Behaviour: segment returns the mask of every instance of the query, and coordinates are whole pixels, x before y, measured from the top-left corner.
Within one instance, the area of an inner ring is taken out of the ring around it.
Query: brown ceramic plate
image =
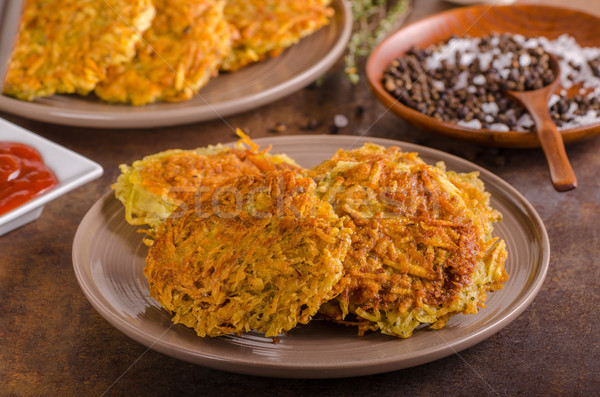
[[[479,170],[488,190],[492,195],[492,205],[503,213],[505,219],[495,226],[495,234],[506,240],[508,252],[507,270],[510,276],[504,289],[490,294],[485,308],[475,315],[459,315],[452,318],[444,329],[438,330],[419,329],[409,339],[401,339],[373,332],[359,338],[354,328],[317,320],[296,328],[281,337],[278,344],[256,333],[215,338],[200,338],[190,329],[182,325],[173,325],[168,314],[149,295],[147,282],[143,274],[147,249],[136,229],[125,222],[123,206],[109,192],[90,209],[79,226],[73,244],[73,260],[75,273],[85,295],[100,314],[118,329],[135,340],[155,350],[182,360],[218,369],[254,375],[301,378],[325,378],[357,376],[385,372],[421,364],[454,354],[489,337],[510,323],[530,304],[543,282],[549,264],[549,242],[542,220],[524,197],[500,178],[463,159],[422,146],[384,139],[349,136],[291,136],[256,140],[261,146],[273,145],[272,153],[286,153],[303,166],[313,166],[327,159],[340,148],[355,148],[368,141],[387,146],[399,145],[405,150],[419,152],[422,158],[429,163],[445,161],[449,169],[460,171]]]
[[[304,87],[319,78],[338,60],[345,50],[352,28],[352,17],[350,7],[344,0],[333,0],[332,5],[336,13],[330,24],[302,40],[297,44],[289,48],[276,58],[266,60],[232,73],[222,74],[203,87],[195,97],[188,101],[173,103],[162,102],[139,107],[119,104],[109,104],[100,101],[92,95],[85,97],[74,95],[55,95],[30,102],[22,101],[0,94],[0,111],[32,119],[66,125],[105,128],[147,128],[183,124],[225,117],[259,107],[288,95]]]
[[[600,47],[600,18],[578,11],[556,7],[536,5],[513,5],[509,6],[476,6],[459,8],[431,16],[402,28],[383,41],[373,52],[368,59],[366,72],[368,80],[375,94],[387,108],[409,122],[422,129],[483,145],[518,148],[538,147],[540,144],[536,134],[532,132],[501,132],[484,129],[477,130],[463,127],[453,123],[441,122],[403,105],[386,92],[381,83],[383,72],[394,59],[403,55],[413,46],[425,48],[433,44],[448,40],[452,35],[478,37],[484,36],[494,33],[510,33],[528,36],[544,36],[552,40],[565,33],[571,35],[581,46]],[[563,140],[567,143],[594,136],[600,132],[600,123],[592,125],[562,130]]]

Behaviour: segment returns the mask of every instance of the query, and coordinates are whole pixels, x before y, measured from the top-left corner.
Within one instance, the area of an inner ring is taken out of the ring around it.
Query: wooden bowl
[[[563,34],[569,34],[583,47],[600,47],[600,18],[579,11],[557,7],[534,5],[512,5],[508,6],[477,6],[460,8],[437,14],[411,24],[397,31],[377,46],[368,59],[366,70],[367,78],[374,93],[383,104],[403,119],[422,129],[483,145],[514,148],[528,148],[541,146],[535,132],[522,132],[512,131],[502,132],[485,129],[474,129],[463,127],[453,123],[439,121],[402,104],[388,93],[382,86],[383,72],[393,60],[403,55],[413,46],[424,48],[436,43],[447,41],[452,35],[478,37],[484,36],[494,33],[510,33],[533,37],[543,36],[549,39],[554,39]],[[561,131],[564,142],[568,143],[597,135],[600,131],[600,123],[567,129]]]

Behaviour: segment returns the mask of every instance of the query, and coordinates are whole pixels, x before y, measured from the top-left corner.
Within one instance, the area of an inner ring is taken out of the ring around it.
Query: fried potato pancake
[[[225,60],[221,68],[227,71],[234,71],[248,64],[262,60],[267,56],[277,56],[286,48],[296,43],[302,38],[314,32],[329,23],[334,11],[329,5],[331,0],[307,0],[303,1],[291,0],[227,0],[225,8],[225,19],[240,32],[233,44],[233,51]]]
[[[243,176],[187,198],[159,229],[154,243],[150,248],[144,273],[148,279],[151,296],[174,315],[171,321],[194,328],[200,337],[244,333],[255,329],[270,338],[291,329],[299,323],[307,323],[323,303],[334,297],[337,292],[334,288],[342,276],[342,262],[350,242],[350,230],[344,226],[344,220],[337,217],[328,203],[317,198],[314,192],[316,185],[312,179],[299,176],[296,172],[283,170],[264,174]]]
[[[110,69],[107,78],[97,86],[95,92],[98,97],[109,102],[123,102],[135,105],[142,105],[161,100],[168,101],[180,101],[189,99],[213,77],[217,74],[222,61],[231,51],[231,28],[223,18],[224,1],[220,0],[154,0],[157,14],[150,28],[145,32],[135,58],[129,63],[115,66]]]
[[[135,49],[141,38],[141,33],[149,27],[156,13],[151,0],[88,0],[82,1],[60,0],[26,0],[18,40],[12,55],[5,81],[4,93],[25,100],[48,96],[58,93],[78,93],[84,95],[92,91],[98,82],[105,78],[108,67],[129,62],[135,55]]]
[[[507,278],[504,268],[506,253],[504,242],[492,237],[492,222],[499,220],[501,215],[489,206],[489,194],[484,192],[482,183],[475,173],[466,174],[446,173],[441,163],[434,167],[426,164],[414,153],[406,153],[395,147],[385,148],[367,143],[360,149],[338,152],[333,158],[314,168],[309,173],[318,183],[317,193],[324,200],[330,202],[339,216],[349,216],[355,224],[351,247],[344,261],[346,285],[338,297],[321,309],[323,314],[337,321],[357,325],[361,334],[370,329],[401,337],[409,337],[417,326],[428,323],[433,328],[442,328],[451,316],[460,313],[475,313],[485,300],[487,291],[499,289]]]
[[[201,186],[210,186],[217,185],[227,180],[245,175],[256,175],[273,170],[282,169],[299,170],[300,168],[286,155],[269,155],[268,150],[254,151],[240,146],[233,148],[217,145],[191,150],[174,149],[147,156],[131,165],[120,165],[121,173],[113,187],[116,197],[125,205],[125,216],[128,223],[135,225],[150,225],[148,233],[151,237],[156,229],[183,200],[187,195],[192,194]]]

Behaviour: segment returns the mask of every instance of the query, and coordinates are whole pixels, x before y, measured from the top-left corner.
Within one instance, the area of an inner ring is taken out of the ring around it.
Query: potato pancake
[[[92,91],[98,82],[106,77],[108,67],[129,62],[135,55],[135,49],[141,38],[141,34],[149,27],[156,13],[151,0],[89,0],[81,1],[59,0],[26,0],[18,40],[12,55],[5,81],[4,92],[17,98],[30,101],[37,97],[44,97],[59,93],[78,93],[84,95]]]
[[[109,102],[123,102],[135,105],[142,105],[161,100],[166,101],[177,101],[188,100],[213,77],[217,74],[222,61],[231,51],[231,28],[223,18],[224,0],[154,0],[157,14],[150,28],[145,32],[135,58],[129,63],[116,66],[110,69],[107,78],[97,86],[95,92],[98,97]]]
[[[286,48],[296,43],[302,38],[327,25],[334,14],[334,10],[329,5],[331,0],[307,0],[303,1],[291,0],[227,0],[225,8],[225,19],[240,32],[233,44],[233,51],[225,60],[221,68],[227,71],[234,71],[248,64],[262,60],[267,56],[276,56]]]
[[[312,179],[300,176],[294,171],[284,170],[240,177],[188,197],[159,228],[154,244],[150,248],[145,269],[151,296],[174,315],[171,321],[194,328],[199,336],[216,336],[241,333],[255,330],[270,338],[287,331],[300,323],[307,323],[323,303],[333,298],[338,293],[334,288],[342,277],[342,262],[350,242],[350,230],[344,226],[345,219],[338,218],[328,203],[317,198],[314,192],[316,185]]]
[[[507,278],[504,268],[506,254],[504,242],[491,236],[492,228],[491,223],[500,219],[500,214],[489,206],[489,194],[485,193],[476,173],[466,174],[446,173],[442,163],[435,167],[426,164],[414,153],[405,153],[396,147],[384,148],[376,145],[368,144],[359,149],[338,152],[333,158],[314,168],[309,173],[318,183],[317,194],[326,201],[330,202],[339,216],[349,216],[355,224],[351,247],[344,262],[346,284],[340,295],[322,308],[322,313],[336,321],[358,325],[360,334],[370,329],[402,337],[409,337],[417,326],[430,323],[432,328],[442,328],[451,316],[460,313],[475,313],[485,300],[487,291],[499,289]]]
[[[278,169],[286,169],[297,170],[301,169],[286,155],[269,155],[268,149],[260,152],[240,147],[231,148],[219,145],[191,150],[174,149],[147,156],[129,166],[124,164],[120,166],[121,173],[113,187],[116,197],[125,205],[125,215],[127,222],[133,225],[149,225],[151,229],[147,232],[152,236],[157,228],[183,200],[188,195],[195,192],[200,186],[217,185],[227,180],[245,175],[254,175]]]

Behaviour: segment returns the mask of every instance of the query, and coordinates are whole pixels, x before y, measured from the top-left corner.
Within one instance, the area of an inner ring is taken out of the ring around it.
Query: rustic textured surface
[[[595,322],[600,304],[600,186],[600,139],[568,145],[567,151],[579,180],[579,189],[566,193],[556,193],[550,184],[544,157],[540,150],[501,150],[474,146],[420,131],[402,122],[380,106],[363,81],[353,88],[342,75],[343,64],[339,64],[325,76],[321,87],[312,86],[273,104],[248,113],[226,118],[228,125],[220,121],[153,130],[99,131],[42,124],[7,115],[3,117],[95,160],[105,167],[105,176],[50,203],[37,221],[0,238],[0,395],[113,395],[264,395],[399,395],[595,395],[600,385],[600,337]],[[338,133],[393,138],[438,148],[468,159],[501,176],[527,197],[539,212],[549,232],[552,254],[548,276],[537,298],[523,314],[493,337],[458,354],[424,365],[392,373],[359,378],[332,380],[281,380],[230,374],[185,363],[150,350],[127,337],[104,320],[90,305],[79,288],[72,269],[71,246],[78,223],[92,204],[107,190],[118,174],[117,164],[129,163],[147,154],[175,147],[188,148],[235,139],[231,126],[245,128],[255,137],[275,135],[266,131],[279,122],[286,123],[287,131],[278,134],[329,133],[335,114],[345,114],[351,123]],[[418,0],[411,20],[452,6],[435,0]],[[600,13],[600,4],[580,0],[579,4],[588,4]],[[312,118],[318,126],[308,131],[303,129]]]

